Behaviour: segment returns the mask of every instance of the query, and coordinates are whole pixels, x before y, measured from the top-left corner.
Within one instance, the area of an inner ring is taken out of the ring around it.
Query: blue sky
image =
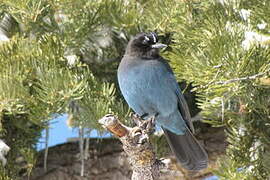
[[[78,137],[78,131],[77,129],[73,129],[67,126],[66,122],[67,118],[67,115],[63,115],[51,121],[50,126],[49,135],[49,139],[48,143],[49,147],[67,142],[67,139],[70,138],[74,137]],[[45,131],[42,132],[42,137],[37,145],[37,149],[40,150],[45,148]],[[97,132],[96,130],[93,130],[90,135],[90,137],[100,137]],[[110,135],[109,133],[104,136],[101,137],[110,137]]]

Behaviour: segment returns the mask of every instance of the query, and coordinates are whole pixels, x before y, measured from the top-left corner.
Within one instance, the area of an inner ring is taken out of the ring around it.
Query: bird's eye
[[[150,32],[148,33],[141,33],[136,36],[133,40],[132,42],[134,46],[140,47],[142,48],[146,48],[151,46],[152,45],[157,43],[158,41],[158,35],[154,32]]]

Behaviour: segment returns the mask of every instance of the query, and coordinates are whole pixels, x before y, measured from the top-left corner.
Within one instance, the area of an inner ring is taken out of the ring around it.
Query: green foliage
[[[42,129],[42,126],[37,124],[30,121],[26,114],[18,115],[3,114],[1,121],[2,124],[1,139],[4,139],[6,144],[10,146],[10,150],[7,156],[8,163],[3,171],[5,175],[8,175],[8,177],[16,179],[16,177],[21,176],[25,173],[30,173],[31,170],[34,163],[35,147],[36,143],[40,137],[40,133]]]
[[[269,128],[269,73],[270,49],[264,47],[269,45],[269,40],[261,43],[255,42],[248,48],[244,48],[243,43],[246,31],[253,31],[259,34],[269,35],[270,2],[266,0],[256,0],[226,1],[222,3],[215,0],[202,1],[152,0],[129,1],[123,0],[100,0],[96,1],[82,0],[75,1],[71,0],[54,1],[50,0],[5,0],[0,6],[0,17],[4,18],[0,26],[11,39],[7,42],[0,42],[0,106],[1,138],[7,139],[8,144],[12,146],[9,159],[15,160],[18,156],[17,152],[27,160],[29,174],[35,162],[33,150],[35,144],[40,135],[40,131],[47,126],[47,121],[62,113],[69,113],[73,126],[81,126],[89,128],[99,128],[96,120],[108,113],[115,113],[121,118],[126,119],[130,111],[122,99],[116,84],[116,69],[125,47],[131,36],[141,31],[158,31],[162,36],[161,40],[171,46],[162,54],[169,59],[179,81],[184,79],[195,86],[194,90],[198,93],[200,107],[205,120],[215,126],[226,126],[230,145],[227,151],[227,157],[219,174],[223,179],[246,179],[250,176],[256,179],[265,179],[269,177]],[[7,168],[6,174],[14,177],[18,175],[21,170],[15,163],[10,163]],[[249,9],[251,14],[248,20],[244,19],[240,9]],[[259,29],[257,25],[261,23],[267,23],[266,29]],[[235,171],[239,167],[250,170],[244,173]],[[5,19],[4,13],[11,15]],[[157,144],[164,144],[161,141],[157,140]]]
[[[115,89],[114,84],[105,83],[98,83],[98,81],[96,81],[94,76],[91,76],[92,81],[88,83],[86,87],[85,87],[87,90],[82,98],[78,99],[75,101],[70,102],[69,109],[69,115],[72,116],[72,126],[76,127],[80,126],[93,129],[93,128],[98,129],[101,127],[97,124],[97,120],[103,117],[105,114],[114,112],[117,113],[118,107],[117,109],[115,108],[119,102],[117,102],[115,95]],[[120,112],[125,113],[123,109],[126,109],[123,107],[119,107]],[[112,111],[113,108],[116,111]]]
[[[13,180],[7,173],[5,168],[1,166],[0,167],[0,180]]]
[[[269,101],[270,103],[269,95],[270,91],[268,81],[270,69],[269,66],[270,60],[269,56],[270,50],[264,46],[268,45],[267,41],[259,42],[253,39],[253,43],[246,47],[244,43],[247,39],[245,32],[253,32],[262,35],[269,31],[269,1],[243,1],[234,2],[222,4],[216,1],[206,3],[190,3],[191,8],[189,9],[191,16],[185,18],[181,25],[177,26],[179,33],[174,34],[173,52],[166,54],[171,61],[179,78],[184,79],[196,86],[194,90],[199,94],[199,102],[205,121],[216,126],[226,126],[227,130],[229,146],[227,150],[228,158],[227,165],[221,168],[219,175],[225,179],[267,179],[270,175],[269,169],[265,164],[269,151]],[[245,21],[241,9],[249,9],[251,13],[250,18]],[[250,169],[249,173],[237,173],[236,168]],[[257,25],[264,22],[267,23],[266,29],[260,30]]]
[[[230,179],[235,180],[254,180],[255,178],[256,177],[252,177],[252,173],[251,172],[247,170],[242,168],[238,168],[239,165],[234,161],[229,159],[228,157],[224,157],[219,160],[218,164],[220,168],[220,171],[214,171],[215,174],[219,176],[221,180],[226,180]]]

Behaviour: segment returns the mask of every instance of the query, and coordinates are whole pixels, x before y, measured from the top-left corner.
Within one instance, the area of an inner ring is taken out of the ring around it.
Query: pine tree
[[[10,163],[2,170],[3,178],[10,177],[15,177],[22,173],[21,164],[13,163],[20,155],[25,158],[27,165],[26,171],[30,172],[35,163],[35,153],[34,146],[40,136],[41,130],[49,127],[49,120],[63,113],[69,113],[76,127],[99,128],[96,121],[108,112],[117,114],[121,117],[126,117],[129,110],[121,98],[116,81],[116,69],[128,41],[136,33],[142,31],[157,31],[161,36],[161,41],[170,45],[162,54],[170,60],[179,81],[184,80],[193,84],[194,88],[199,97],[198,101],[205,121],[215,126],[225,126],[228,137],[229,146],[218,174],[225,179],[266,179],[270,176],[269,161],[269,54],[269,33],[270,3],[266,0],[238,0],[210,0],[206,1],[186,0],[181,1],[175,0],[141,0],[137,1],[115,0],[101,0],[97,1],[81,0],[76,1],[68,0],[55,1],[51,0],[5,0],[0,4],[1,32],[0,57],[0,105],[1,139],[5,139],[12,148],[8,158]]]
[[[269,12],[269,1],[244,1],[246,0],[236,1],[223,1],[215,1],[203,2],[189,1],[188,8],[184,11],[189,15],[181,21],[176,29],[173,37],[175,42],[172,53],[168,53],[169,60],[171,59],[179,78],[184,79],[193,84],[199,96],[199,103],[205,121],[215,126],[225,126],[229,145],[227,149],[227,157],[221,161],[221,167],[218,173],[223,179],[266,179],[270,177],[270,170],[268,166],[270,160],[269,155],[270,134],[269,127],[269,115],[270,111],[269,106],[269,74],[270,70],[269,31],[270,16]]]
[[[38,1],[32,1],[6,1],[1,5],[2,19],[1,28],[2,36],[6,36],[6,41],[3,41],[0,46],[0,70],[1,86],[0,84],[1,139],[5,140],[7,144],[12,147],[8,157],[9,162],[6,168],[2,170],[5,178],[6,175],[14,178],[21,175],[25,171],[30,172],[35,162],[34,156],[35,152],[34,148],[40,135],[41,130],[49,127],[49,121],[59,115],[67,112],[67,108],[70,103],[74,101],[78,101],[83,110],[80,114],[80,121],[77,126],[96,128],[96,121],[106,113],[118,108],[118,112],[125,108],[121,102],[115,100],[115,88],[110,79],[93,75],[103,72],[94,72],[94,68],[80,60],[87,45],[95,44],[90,48],[97,48],[93,52],[97,49],[103,54],[108,53],[115,54],[115,49],[109,50],[102,47],[95,47],[99,40],[95,34],[103,28],[104,24],[97,21],[101,16],[106,4],[101,2],[95,4],[87,1],[74,2],[70,1],[61,2],[45,1],[42,0]],[[68,4],[77,7],[75,10],[63,8]],[[22,156],[25,162],[19,162],[15,161]],[[66,18],[67,14],[72,14]],[[23,164],[26,168],[22,169]],[[105,57],[101,56],[100,59]]]

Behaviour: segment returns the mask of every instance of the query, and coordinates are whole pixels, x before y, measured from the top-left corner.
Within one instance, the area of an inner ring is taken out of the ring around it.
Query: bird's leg
[[[139,115],[135,113],[133,113],[132,112],[131,117],[133,121],[136,125],[137,126],[139,127],[141,123],[140,124],[141,120],[141,119]]]
[[[144,120],[144,119],[150,114],[146,113],[141,116],[139,117]]]
[[[132,114],[132,118],[136,125],[141,128],[141,129],[146,130],[147,133],[150,134],[154,133],[155,129],[155,120],[158,115],[158,113],[154,114],[156,115],[151,116],[145,120],[143,119],[149,115],[147,113],[140,116],[137,114]]]
[[[143,119],[149,115],[146,113],[141,116],[135,113],[133,113],[132,112],[131,117],[133,120],[133,122],[137,125],[135,126],[141,127],[142,125],[142,123],[143,125],[145,120]]]
[[[146,130],[148,134],[153,134],[155,131],[155,121],[158,114],[158,113],[148,118],[145,122],[145,130]]]

